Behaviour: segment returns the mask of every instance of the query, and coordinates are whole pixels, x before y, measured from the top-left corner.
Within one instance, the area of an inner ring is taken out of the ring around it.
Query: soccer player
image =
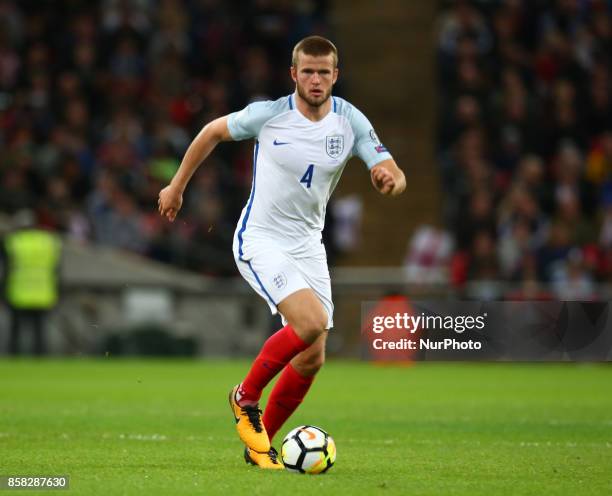
[[[239,436],[245,444],[245,461],[263,468],[283,468],[270,441],[302,401],[324,361],[327,331],[333,326],[333,305],[325,249],[321,239],[327,203],[349,158],[357,154],[369,168],[373,186],[384,195],[398,195],[405,189],[405,177],[362,113],[348,102],[330,94],[338,76],[338,56],[336,47],[327,39],[312,35],[299,42],[293,50],[290,74],[297,88],[294,93],[276,100],[251,103],[242,110],[216,119],[206,125],[191,143],[177,172],[168,186],[159,193],[159,213],[173,222],[182,204],[182,195],[193,173],[219,142],[255,138],[252,190],[237,225],[233,246],[236,263],[241,275],[268,304],[273,314],[281,313],[284,327],[267,339],[243,381],[231,390],[229,399]],[[271,393],[263,416],[258,404],[262,391],[278,373],[282,373]]]

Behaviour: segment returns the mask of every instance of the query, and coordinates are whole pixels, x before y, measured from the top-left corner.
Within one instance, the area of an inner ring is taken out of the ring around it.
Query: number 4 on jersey
[[[307,169],[305,173],[301,179],[300,182],[306,184],[306,187],[309,188],[311,187],[314,169],[314,164],[310,164]]]

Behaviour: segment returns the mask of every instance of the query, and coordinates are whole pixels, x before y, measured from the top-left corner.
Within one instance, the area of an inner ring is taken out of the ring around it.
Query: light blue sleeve
[[[386,147],[381,143],[371,124],[364,114],[356,108],[352,106],[348,116],[355,138],[352,154],[357,156],[362,159],[369,169],[373,168],[377,164],[388,159],[392,159],[392,155],[388,151]]]
[[[282,98],[275,101],[259,101],[250,104],[240,111],[229,114],[227,122],[229,132],[233,140],[237,141],[257,137],[265,123],[277,115],[288,110],[289,106],[288,98]]]

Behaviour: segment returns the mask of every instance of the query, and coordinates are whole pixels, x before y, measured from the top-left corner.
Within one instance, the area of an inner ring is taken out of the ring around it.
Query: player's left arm
[[[382,194],[385,195],[395,196],[401,194],[406,189],[406,182],[404,173],[397,165],[394,160],[391,158],[382,161],[371,168],[370,172],[372,183],[376,190]]]
[[[382,143],[376,134],[371,124],[364,114],[352,106],[347,106],[347,116],[355,136],[355,141],[353,147],[353,154],[359,157],[370,170],[372,183],[376,190],[382,194],[393,196],[401,194],[405,190],[406,182],[404,174],[387,149]]]

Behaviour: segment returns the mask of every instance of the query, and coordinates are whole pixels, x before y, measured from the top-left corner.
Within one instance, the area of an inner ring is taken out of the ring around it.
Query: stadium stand
[[[492,284],[484,291],[488,297],[588,299],[595,297],[595,284],[612,281],[612,113],[610,61],[612,57],[612,3],[602,0],[520,1],[522,0],[442,2],[438,20],[438,77],[440,94],[437,151],[445,194],[446,220],[456,245],[451,264],[451,280],[456,288],[464,288],[475,282],[511,281],[519,288],[506,295]]]
[[[104,0],[97,2],[61,1],[51,2],[0,0],[0,212],[10,215],[25,209],[34,210],[41,225],[61,232],[67,237],[122,249],[201,273],[220,276],[236,274],[230,247],[234,226],[251,186],[250,144],[222,147],[215,153],[213,166],[203,169],[189,190],[179,222],[171,229],[156,213],[157,192],[170,179],[191,139],[210,118],[241,108],[251,100],[282,96],[290,91],[287,55],[296,41],[313,32],[326,33],[326,1],[314,0],[299,3],[207,0]]]

